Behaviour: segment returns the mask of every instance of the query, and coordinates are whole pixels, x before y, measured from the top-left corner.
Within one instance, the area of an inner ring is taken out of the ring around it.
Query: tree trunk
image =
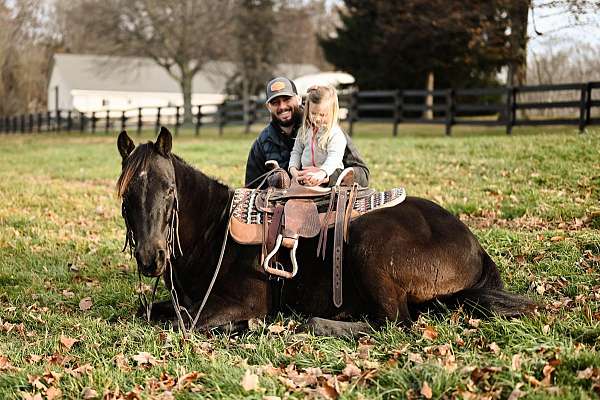
[[[190,74],[182,74],[180,82],[183,98],[183,103],[184,113],[183,124],[186,126],[191,126],[193,121],[192,118],[192,106],[191,102],[192,92],[192,82],[193,76]]]
[[[249,80],[247,76],[244,76],[242,83],[242,90],[243,112],[243,116],[244,124],[245,128],[244,133],[250,133],[250,103],[249,84]]]
[[[429,71],[427,78],[427,91],[432,92],[434,89],[434,73],[433,71]],[[434,101],[434,97],[431,93],[426,96],[426,103],[425,101],[426,106],[431,107],[433,107]],[[434,116],[433,113],[433,109],[429,108],[424,112],[424,118],[428,120],[432,120]]]

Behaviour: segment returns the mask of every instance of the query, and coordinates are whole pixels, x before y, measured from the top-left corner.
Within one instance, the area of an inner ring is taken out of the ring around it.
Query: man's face
[[[267,108],[268,108],[272,116],[280,125],[285,127],[290,126],[294,123],[294,115],[298,112],[299,108],[299,104],[297,96],[278,96],[273,99],[267,104]]]

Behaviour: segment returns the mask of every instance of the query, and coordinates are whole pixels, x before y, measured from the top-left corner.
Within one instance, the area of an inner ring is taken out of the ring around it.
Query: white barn
[[[129,110],[141,107],[158,107],[183,106],[183,100],[179,84],[166,71],[149,58],[135,57],[115,57],[91,55],[65,54],[55,54],[48,87],[48,110],[76,110],[82,112],[113,110]],[[227,79],[234,70],[233,64],[228,62],[209,62],[194,78],[192,88],[192,105],[216,104],[223,102]],[[318,73],[319,69],[311,64],[280,64],[276,69],[276,75],[283,75],[293,79],[302,75]]]

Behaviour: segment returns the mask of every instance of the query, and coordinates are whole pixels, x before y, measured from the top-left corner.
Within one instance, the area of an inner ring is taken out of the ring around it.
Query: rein
[[[209,285],[199,308],[193,319],[189,311],[184,307],[180,305],[179,298],[174,286],[174,269],[172,265],[171,259],[175,260],[177,258],[176,249],[181,257],[183,255],[179,235],[179,205],[177,193],[175,190],[173,209],[168,226],[166,239],[168,256],[167,259],[169,271],[171,287],[169,291],[172,303],[180,326],[184,333],[184,337],[188,337],[189,333],[194,329],[206,304],[215,282],[221,267],[228,239],[230,220],[235,210],[233,206],[233,194],[228,201],[229,209],[226,228],[222,243],[218,262]],[[154,284],[150,303],[142,289],[142,279],[141,272],[138,267],[139,292],[138,297],[140,302],[145,311],[147,321],[149,322],[158,284],[160,277],[156,277]],[[130,255],[132,258],[136,244],[132,229],[128,221],[125,204],[122,202],[122,214],[125,221],[126,229],[125,243],[122,252],[129,248]],[[183,310],[191,322],[189,329],[187,330],[180,310]],[[227,212],[227,206],[220,216],[219,221],[222,221]],[[273,171],[264,174],[263,184],[267,177],[271,175]]]

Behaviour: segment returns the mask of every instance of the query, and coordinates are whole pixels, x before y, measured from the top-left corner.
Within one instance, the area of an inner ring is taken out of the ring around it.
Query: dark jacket
[[[289,164],[290,156],[300,124],[297,123],[289,136],[284,133],[279,125],[272,120],[267,127],[265,127],[253,144],[248,157],[246,168],[245,185],[254,188],[260,183],[259,177],[268,171],[264,164],[269,160],[274,160],[278,162],[279,166],[287,171]],[[354,167],[355,181],[363,187],[367,187],[370,173],[368,169],[348,135],[346,135],[347,143],[346,149],[344,154],[343,163],[345,167]],[[330,176],[330,185],[334,184],[340,172],[339,170]]]

